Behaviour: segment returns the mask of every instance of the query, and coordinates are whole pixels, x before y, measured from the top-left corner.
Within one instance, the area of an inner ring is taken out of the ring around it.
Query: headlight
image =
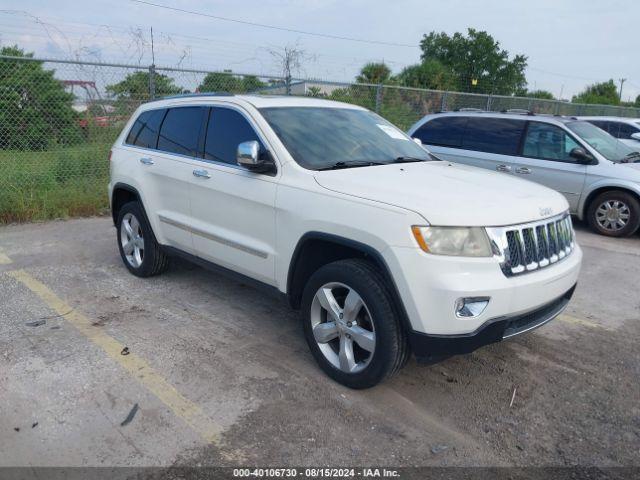
[[[484,228],[478,227],[451,227],[413,226],[412,231],[415,238],[422,250],[431,254],[455,256],[484,257],[488,257],[492,255],[491,246],[488,237]]]

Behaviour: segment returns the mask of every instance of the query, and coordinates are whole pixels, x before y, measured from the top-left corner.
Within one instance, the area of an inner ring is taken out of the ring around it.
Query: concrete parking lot
[[[351,391],[331,381],[316,367],[303,338],[298,315],[279,299],[178,260],[164,276],[141,280],[129,274],[118,256],[114,229],[108,217],[0,227],[0,466],[229,465],[475,465],[491,466],[560,465],[621,466],[640,465],[640,356],[637,349],[640,336],[640,237],[618,240],[595,236],[578,225],[578,239],[585,252],[583,271],[574,299],[563,316],[533,333],[428,367],[413,361],[393,380],[368,391]]]

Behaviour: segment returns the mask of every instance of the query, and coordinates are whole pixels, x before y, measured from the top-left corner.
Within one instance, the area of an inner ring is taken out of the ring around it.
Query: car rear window
[[[484,117],[469,117],[463,138],[462,148],[476,151],[507,155],[517,155],[525,123],[524,121]]]
[[[204,107],[181,107],[179,108],[172,108],[168,110],[160,131],[157,148],[162,151],[189,156],[198,156],[198,144],[200,132],[202,126]]]
[[[437,118],[423,124],[412,136],[420,139],[423,144],[453,147],[461,147],[464,131],[467,123],[468,117],[462,117],[451,116],[447,117]]]
[[[142,112],[135,121],[125,141],[126,144],[144,148],[150,148],[155,149],[157,145],[159,129],[167,109],[159,109]]]

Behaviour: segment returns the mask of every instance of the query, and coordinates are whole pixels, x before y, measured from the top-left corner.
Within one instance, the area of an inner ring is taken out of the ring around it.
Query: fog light
[[[464,298],[459,298],[455,303],[455,313],[458,318],[470,318],[479,316],[485,309],[489,303],[490,297],[466,297]]]

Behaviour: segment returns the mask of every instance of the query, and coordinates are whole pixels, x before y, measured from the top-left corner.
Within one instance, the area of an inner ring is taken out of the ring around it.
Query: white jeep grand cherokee
[[[398,129],[366,108],[311,98],[212,94],[180,96],[147,103],[138,109],[112,148],[109,193],[120,253],[128,270],[140,277],[161,273],[174,253],[287,295],[293,308],[301,308],[306,339],[317,362],[330,377],[352,388],[371,387],[399,370],[412,352],[421,360],[432,361],[464,353],[538,327],[558,315],[569,302],[577,281],[582,255],[574,237],[566,200],[559,193],[529,182],[470,167],[438,161]]]

